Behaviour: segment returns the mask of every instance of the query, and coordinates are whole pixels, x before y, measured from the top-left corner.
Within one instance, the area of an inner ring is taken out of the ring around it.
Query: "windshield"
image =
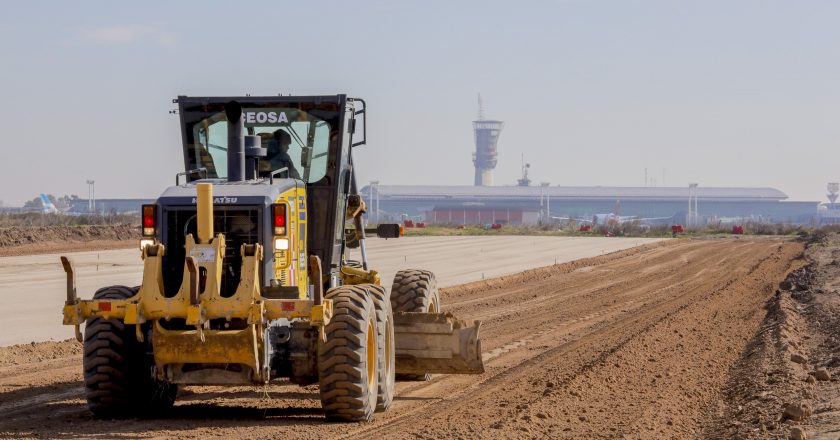
[[[267,156],[259,161],[259,175],[265,177],[274,171],[284,168],[288,168],[288,176],[310,183],[319,181],[326,175],[331,128],[329,123],[307,112],[293,108],[275,107],[263,107],[259,108],[243,108],[243,117],[247,134],[259,136],[261,140],[261,146],[267,150]],[[218,112],[186,126],[189,141],[187,145],[190,169],[207,168],[207,178],[227,178],[227,140],[228,134],[226,117],[223,111]],[[285,177],[287,173],[280,173],[279,177]]]

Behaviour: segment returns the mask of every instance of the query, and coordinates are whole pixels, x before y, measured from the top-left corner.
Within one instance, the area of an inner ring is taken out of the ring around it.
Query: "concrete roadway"
[[[519,272],[524,270],[612,252],[661,240],[640,238],[489,236],[485,237],[414,237],[386,240],[376,238],[368,240],[368,253],[371,266],[380,271],[384,284],[389,286],[396,271],[406,268],[420,268],[434,271],[441,287],[450,286]],[[0,346],[46,340],[61,340],[73,337],[72,327],[61,325],[61,311],[65,297],[65,277],[59,261],[59,254],[38,255],[0,258]],[[113,284],[138,285],[141,280],[142,265],[138,249],[78,252],[67,254],[75,262],[77,273],[77,289],[81,298],[90,298],[97,288]],[[350,257],[358,258],[357,252]]]

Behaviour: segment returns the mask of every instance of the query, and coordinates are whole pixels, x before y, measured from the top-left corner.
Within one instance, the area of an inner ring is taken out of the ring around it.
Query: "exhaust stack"
[[[228,181],[233,182],[239,182],[245,180],[245,175],[244,120],[242,117],[242,107],[237,101],[230,101],[225,106],[225,113],[227,118],[228,138]]]

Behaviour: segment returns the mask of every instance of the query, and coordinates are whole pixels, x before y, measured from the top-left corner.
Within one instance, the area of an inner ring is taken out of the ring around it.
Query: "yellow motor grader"
[[[396,239],[402,234],[398,224],[384,224],[367,229],[363,221],[366,206],[358,193],[353,170],[353,150],[366,142],[366,105],[362,99],[339,96],[177,97],[186,170],[152,204],[142,206],[142,284],[136,287],[114,286],[101,288],[87,301],[77,297],[73,264],[68,258],[61,258],[67,277],[67,297],[64,309],[64,324],[75,326],[76,338],[84,343],[83,366],[88,405],[95,416],[110,418],[147,416],[166,412],[175,402],[178,385],[260,385],[281,377],[301,385],[318,383],[323,408],[327,418],[350,421],[370,420],[375,411],[385,411],[392,402],[396,379],[425,380],[433,373],[483,373],[478,321],[469,324],[443,313],[433,273],[423,270],[398,271],[389,292],[377,272],[368,267],[365,243],[367,234]],[[349,259],[349,247],[360,249],[361,262]]]

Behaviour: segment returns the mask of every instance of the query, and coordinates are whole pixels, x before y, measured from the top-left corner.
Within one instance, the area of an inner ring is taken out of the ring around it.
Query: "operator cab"
[[[292,205],[290,213],[305,210],[305,229],[294,233],[303,243],[288,250],[294,257],[315,255],[320,258],[324,274],[333,286],[341,264],[344,247],[345,212],[348,195],[356,192],[352,170],[351,146],[364,144],[364,139],[353,141],[356,115],[364,115],[364,102],[344,95],[327,96],[195,97],[179,96],[175,101],[178,105],[182,132],[185,184],[183,179],[158,200],[162,223],[159,238],[169,248],[163,271],[171,271],[167,279],[177,280],[183,270],[182,255],[184,235],[195,232],[194,198],[180,196],[194,193],[194,184],[202,181],[214,184],[216,233],[225,233],[228,243],[223,284],[228,288],[238,282],[239,245],[260,243],[268,251],[262,267],[263,287],[270,287],[278,281],[274,264],[278,254],[272,251],[271,206],[281,200],[279,196],[293,188],[300,191],[300,206]],[[178,289],[176,280],[167,290]]]
[[[338,132],[342,113],[337,102],[306,103],[298,102],[280,102],[283,97],[253,98],[253,102],[246,102],[247,98],[240,98],[246,134],[259,137],[267,155],[259,159],[258,172],[260,177],[266,177],[284,167],[288,169],[288,177],[297,177],[307,183],[316,183],[327,175],[329,151],[337,147]],[[224,107],[227,101],[214,98],[215,103],[207,102],[189,102],[197,98],[180,97],[178,101],[181,105],[186,171],[203,169],[207,171],[190,176],[190,180],[196,180],[194,177],[226,180],[228,176],[228,125]],[[281,177],[287,177],[286,173],[281,173]]]

